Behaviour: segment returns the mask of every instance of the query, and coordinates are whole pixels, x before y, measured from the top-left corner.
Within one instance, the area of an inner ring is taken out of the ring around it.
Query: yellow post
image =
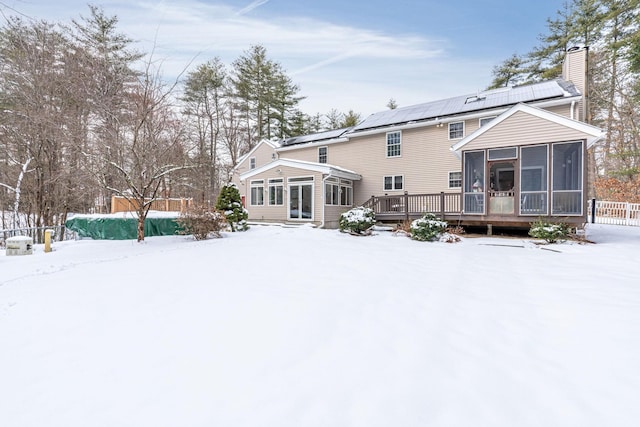
[[[45,253],[51,252],[51,245],[52,235],[54,231],[55,230],[45,230],[45,236],[44,234],[45,240]]]

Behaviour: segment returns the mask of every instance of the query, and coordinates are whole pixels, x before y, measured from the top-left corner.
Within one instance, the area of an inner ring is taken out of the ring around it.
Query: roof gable
[[[463,150],[479,148],[493,148],[497,141],[503,141],[508,138],[513,141],[510,145],[525,145],[537,143],[545,143],[576,139],[587,139],[587,148],[591,146],[603,137],[603,131],[596,127],[538,108],[523,104],[518,104],[502,114],[492,121],[452,146],[451,150],[458,154]],[[505,146],[504,142],[496,146]]]
[[[261,146],[266,145],[275,150],[281,146],[277,143],[266,139],[262,139],[250,151],[239,158],[237,164],[235,168],[236,169],[245,161],[251,157]]]

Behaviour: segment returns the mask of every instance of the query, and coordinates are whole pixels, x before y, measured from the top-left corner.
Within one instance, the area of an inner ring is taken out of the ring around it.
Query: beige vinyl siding
[[[288,194],[288,178],[302,177],[314,177],[313,185],[314,189],[313,223],[318,224],[322,221],[323,195],[322,181],[323,177],[321,173],[292,167],[280,166],[281,167],[266,170],[249,178],[243,183],[239,185],[240,193],[246,197],[246,208],[249,213],[249,221],[282,222],[289,221],[288,216],[289,199]],[[274,178],[283,178],[284,194],[284,204],[281,206],[270,206],[268,203],[268,180]],[[251,181],[264,180],[265,204],[261,206],[250,206],[250,195]],[[303,220],[297,220],[301,222],[310,222]],[[281,173],[276,171],[281,170]]]
[[[427,126],[429,127],[406,130],[402,130],[401,143],[401,157],[386,158],[386,131],[382,130],[377,134],[360,137],[353,137],[347,142],[329,145],[331,164],[354,171],[362,176],[362,180],[354,185],[354,206],[360,205],[373,195],[394,194],[402,194],[405,190],[412,194],[450,192],[448,185],[448,172],[461,170],[461,162],[450,150],[451,142],[448,138],[448,127]],[[311,146],[293,150],[282,151],[279,157],[307,161],[316,161],[317,147]],[[403,175],[404,190],[385,191],[383,187],[384,176],[395,176]],[[465,132],[472,132],[478,128],[478,119],[465,121]]]
[[[236,168],[237,173],[240,174],[244,173],[250,170],[250,159],[255,156],[256,159],[256,168],[262,167],[264,165],[273,161],[273,154],[275,153],[275,149],[272,146],[265,142],[261,142],[255,149],[255,151],[246,157],[240,162]]]
[[[339,219],[341,214],[353,208],[349,206],[325,206],[325,223],[324,228],[328,228],[335,229],[339,228]]]
[[[575,120],[586,121],[586,114],[584,101],[584,96],[587,96],[586,89],[586,61],[588,53],[588,49],[579,49],[579,50],[568,52],[563,63],[563,78],[568,81],[572,82],[580,92],[584,95],[582,99],[578,103]]]
[[[468,151],[476,149],[493,148],[539,144],[584,139],[584,133],[550,121],[522,112],[517,112],[512,116],[503,121],[500,125],[493,128],[483,134],[465,146],[464,150]]]
[[[544,110],[563,116],[570,118],[571,118],[571,104],[564,104],[566,105],[552,106],[554,107],[545,108]],[[574,119],[578,119],[576,118],[574,117]]]

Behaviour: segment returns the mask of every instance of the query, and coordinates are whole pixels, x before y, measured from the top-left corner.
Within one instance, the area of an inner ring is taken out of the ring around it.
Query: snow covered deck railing
[[[384,219],[406,219],[406,220],[418,218],[427,213],[432,213],[444,218],[445,215],[459,214],[461,211],[460,203],[461,199],[460,193],[444,193],[444,192],[432,194],[409,194],[406,192],[401,195],[372,196],[363,206],[373,209],[377,218]]]
[[[595,223],[617,225],[640,226],[640,203],[613,202],[611,201],[595,201]],[[593,207],[592,200],[589,200],[588,213],[588,222],[594,222],[592,218]]]

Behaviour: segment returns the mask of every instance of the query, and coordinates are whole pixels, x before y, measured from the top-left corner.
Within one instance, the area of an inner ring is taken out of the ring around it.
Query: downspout
[[[321,209],[322,214],[321,223],[318,228],[324,228],[325,222],[326,197],[326,180],[332,177],[331,172],[329,172],[329,173],[326,177],[322,179],[322,186],[321,190],[322,196],[322,211]]]
[[[572,101],[571,103],[570,112],[570,118],[573,120],[575,120],[575,115],[574,113],[576,101]]]

